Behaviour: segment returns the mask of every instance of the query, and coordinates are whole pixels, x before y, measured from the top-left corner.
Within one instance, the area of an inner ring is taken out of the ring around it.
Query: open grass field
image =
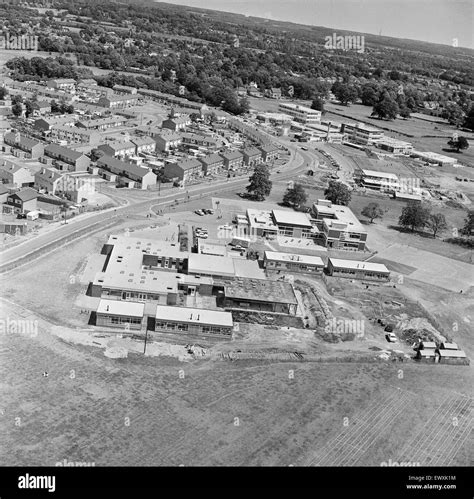
[[[0,464],[45,466],[64,460],[93,462],[97,465],[146,465],[298,465],[323,464],[332,459],[343,465],[357,464],[375,466],[399,455],[405,443],[416,436],[425,426],[433,413],[452,391],[465,389],[469,384],[470,368],[406,365],[401,378],[398,364],[344,364],[276,363],[247,361],[179,363],[173,359],[132,356],[127,359],[113,360],[106,358],[96,349],[65,344],[45,330],[40,330],[38,337],[32,339],[9,335],[1,339],[0,352],[4,374],[0,386],[2,393],[0,419]],[[462,466],[470,465],[469,441],[458,441],[449,462]],[[325,454],[316,462],[315,452],[320,452],[337,439],[338,456]]]
[[[23,57],[29,59],[36,57],[54,57],[58,54],[42,51],[24,50],[14,50],[0,49],[0,68],[3,68],[7,62],[11,59],[18,57]],[[70,58],[73,62],[74,56]]]

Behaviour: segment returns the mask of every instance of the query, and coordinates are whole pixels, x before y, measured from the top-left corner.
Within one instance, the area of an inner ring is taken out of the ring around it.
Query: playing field
[[[277,363],[245,361],[225,362],[198,361],[183,363],[167,357],[153,358],[133,355],[126,359],[114,360],[104,357],[101,349],[65,344],[45,330],[40,330],[36,339],[11,335],[2,337],[0,348],[2,371],[0,415],[0,465],[52,465],[61,460],[91,462],[97,465],[172,465],[366,465],[379,466],[381,462],[398,458],[406,443],[432,428],[430,419],[443,402],[441,430],[446,441],[451,434],[442,424],[448,424],[447,416],[460,417],[460,409],[464,411],[459,423],[459,438],[454,439],[436,459],[441,464],[468,465],[470,457],[465,424],[470,408],[466,404],[453,406],[452,414],[444,401],[455,391],[469,385],[470,368],[452,366],[423,366],[376,363],[363,364],[317,363]]]

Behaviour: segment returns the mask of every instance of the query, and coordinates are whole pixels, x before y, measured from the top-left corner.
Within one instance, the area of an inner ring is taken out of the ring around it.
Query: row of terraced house
[[[169,162],[165,164],[164,171],[164,175],[171,180],[187,181],[207,175],[217,174],[220,170],[235,171],[245,167],[250,168],[262,163],[269,163],[274,160],[278,159],[280,151],[278,147],[272,144],[268,144],[260,147],[249,147],[242,150],[238,150],[221,153],[213,153],[201,158],[190,158],[177,162]]]

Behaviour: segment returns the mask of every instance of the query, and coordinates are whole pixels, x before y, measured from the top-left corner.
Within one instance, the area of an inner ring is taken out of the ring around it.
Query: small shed
[[[419,343],[418,350],[434,350],[438,347],[437,346],[435,342],[426,341],[422,341]]]
[[[440,349],[447,350],[459,350],[458,346],[456,343],[452,342],[442,342],[440,346]]]
[[[436,354],[435,350],[431,349],[427,349],[425,350],[418,350],[416,357],[415,357],[418,361],[426,363],[435,363],[437,354]]]

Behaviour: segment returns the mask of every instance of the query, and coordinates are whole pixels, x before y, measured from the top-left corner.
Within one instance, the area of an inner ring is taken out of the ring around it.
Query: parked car
[[[233,228],[233,226],[229,224],[225,224],[220,226],[217,228],[220,230],[232,230]]]
[[[195,213],[200,216],[204,216],[206,214],[202,211],[204,210],[198,209],[200,210],[195,210]]]
[[[397,342],[397,338],[395,334],[393,333],[389,333],[385,335],[388,342]]]

